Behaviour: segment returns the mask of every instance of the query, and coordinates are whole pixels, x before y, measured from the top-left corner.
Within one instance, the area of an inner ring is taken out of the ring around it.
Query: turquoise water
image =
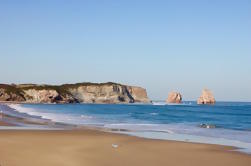
[[[231,102],[219,102],[214,105],[198,105],[193,102],[185,102],[184,104],[176,105],[163,105],[163,103],[156,103],[147,105],[135,104],[122,105],[114,104],[63,104],[59,105],[35,104],[14,105],[13,107],[19,111],[60,122],[75,124],[96,126],[115,129],[125,129],[143,136],[149,134],[155,138],[163,137],[162,133],[169,134],[168,136],[176,136],[174,139],[182,136],[182,138],[191,138],[191,136],[196,136],[198,140],[208,138],[208,140],[213,138],[224,139],[222,144],[231,140],[237,142],[246,144],[247,142],[251,152],[251,103]],[[215,126],[215,128],[203,128],[199,126],[202,124],[209,124]]]

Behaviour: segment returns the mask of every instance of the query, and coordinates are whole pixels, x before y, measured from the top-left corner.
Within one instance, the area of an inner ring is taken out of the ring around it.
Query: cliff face
[[[21,102],[25,101],[24,93],[23,91],[16,88],[10,85],[2,84],[0,84],[0,101],[14,101]]]
[[[81,86],[73,88],[69,88],[70,93],[79,101],[81,102],[94,103],[121,103],[123,102],[128,103],[132,103],[136,101],[134,99],[128,91],[127,87],[125,86],[117,85],[113,84],[115,85],[93,85]]]
[[[28,84],[24,85],[12,85],[0,84],[0,101],[11,101],[33,103],[132,103],[136,102],[143,103],[149,103],[150,101],[147,96],[146,90],[140,87],[128,86],[115,83],[103,83],[99,84],[93,83],[80,83],[76,84],[66,84],[58,86],[42,85]]]
[[[24,91],[26,95],[26,99],[25,101],[29,103],[74,103],[78,101],[71,95],[63,95],[58,92],[55,90],[44,89],[40,90],[32,89],[27,89],[29,90],[24,90]]]
[[[129,92],[130,96],[131,95],[135,102],[138,102],[149,103],[150,101],[147,95],[146,89],[140,87],[132,86],[127,86],[127,88]]]

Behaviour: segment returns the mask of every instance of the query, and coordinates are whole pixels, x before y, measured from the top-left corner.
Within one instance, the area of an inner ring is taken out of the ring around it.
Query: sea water
[[[111,129],[115,129],[123,133],[136,136],[155,139],[162,139],[206,143],[226,145],[239,147],[243,152],[251,153],[251,103],[237,102],[218,102],[214,105],[198,105],[194,102],[184,102],[183,104],[169,105],[157,102],[152,104],[17,104],[10,105],[10,106],[20,112],[59,122],[82,125],[102,127]],[[214,126],[214,128],[201,128],[202,124]]]

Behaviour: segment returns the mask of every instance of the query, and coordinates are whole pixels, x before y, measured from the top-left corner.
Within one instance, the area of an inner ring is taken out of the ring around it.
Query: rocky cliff
[[[133,103],[137,102],[142,103],[149,103],[150,101],[148,97],[145,89],[140,87],[130,86],[109,82],[107,83],[85,83],[69,84],[65,84],[58,86],[46,85],[24,84],[18,85],[14,85],[0,84],[0,101],[26,102],[27,103]]]

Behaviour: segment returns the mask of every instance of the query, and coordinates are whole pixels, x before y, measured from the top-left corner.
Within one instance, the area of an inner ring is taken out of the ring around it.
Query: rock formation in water
[[[109,82],[107,83],[85,83],[69,84],[65,84],[58,86],[46,85],[26,84],[14,85],[0,84],[0,101],[26,102],[27,103],[133,103],[137,102],[142,103],[149,103],[150,101],[144,88],[134,86],[130,86]]]
[[[168,97],[166,101],[168,103],[181,103],[182,101],[182,95],[180,93],[176,92],[170,92],[168,95]]]
[[[212,128],[216,128],[216,125],[210,124],[200,124],[199,126],[202,128],[207,128],[208,129]]]
[[[215,104],[215,102],[216,102],[214,97],[211,91],[207,89],[204,89],[202,92],[201,96],[198,98],[197,103],[198,104]]]

